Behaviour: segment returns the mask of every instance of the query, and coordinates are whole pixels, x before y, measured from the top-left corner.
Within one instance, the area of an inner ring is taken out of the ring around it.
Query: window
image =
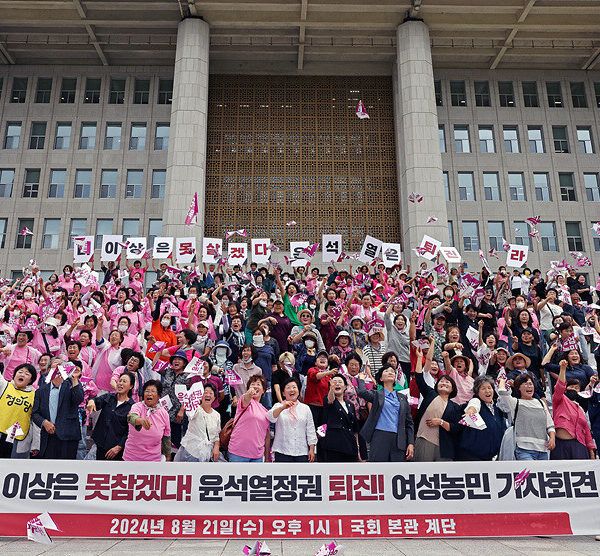
[[[467,125],[454,125],[454,137],[455,153],[470,153],[469,129]]]
[[[143,180],[143,170],[127,170],[127,180],[126,187],[125,198],[142,198]]]
[[[101,78],[86,78],[85,90],[84,103],[97,104],[100,102],[101,86]]]
[[[479,126],[478,130],[479,136],[479,145],[481,153],[495,153],[495,145],[493,131],[493,126]]]
[[[573,173],[559,173],[559,181],[561,197],[561,201],[577,201],[576,194],[575,185]]]
[[[498,82],[499,96],[500,106],[505,107],[515,107],[515,102],[514,87],[512,82]]]
[[[491,105],[489,81],[474,81],[475,100],[476,106],[481,107],[490,107]]]
[[[154,170],[153,169],[152,178],[151,198],[163,199],[165,195],[166,174],[166,170],[162,169]]]
[[[503,238],[505,237],[504,222],[502,221],[489,221],[488,224],[488,228],[489,242],[490,248],[494,249],[497,251],[502,251],[503,247]]]
[[[463,245],[464,251],[478,251],[480,247],[479,239],[479,235],[478,224],[476,221],[463,221],[462,225]]]
[[[451,198],[449,182],[449,176],[448,172],[443,172],[443,179],[445,195],[445,200],[450,202]]]
[[[569,153],[569,146],[567,134],[567,126],[552,126],[553,139],[554,143],[554,149],[556,153]]]
[[[543,133],[542,127],[536,126],[528,126],[527,131],[528,131],[528,135],[529,153],[535,153],[540,154],[545,152],[544,148]]]
[[[592,140],[592,136],[591,127],[577,127],[577,140],[578,144],[579,152],[583,154],[594,154],[594,148]]]
[[[0,220],[0,248],[4,248],[5,246],[6,235],[8,223],[8,219],[4,218],[3,218],[1,219]]]
[[[596,104],[599,109],[600,107],[600,82],[595,82],[594,85],[594,92],[596,100]]]
[[[125,238],[132,237],[138,237],[139,235],[140,219],[123,219],[122,228],[122,234]]]
[[[567,244],[569,251],[584,251],[584,245],[581,232],[581,227],[580,222],[565,222],[566,233],[567,237]]]
[[[61,219],[45,219],[44,224],[42,240],[42,249],[59,249],[59,238]]]
[[[499,182],[499,178],[498,173],[492,172],[484,172],[483,176],[484,196],[485,200],[501,201],[501,196]]]
[[[462,200],[475,201],[476,199],[474,185],[474,180],[472,172],[458,172],[459,199]]]
[[[50,103],[51,98],[52,86],[52,78],[43,78],[41,77],[37,79],[35,103],[41,103],[45,104]]]
[[[126,79],[117,78],[110,78],[109,100],[109,104],[124,104],[126,81]]]
[[[104,149],[111,150],[119,150],[121,147],[121,123],[106,123],[106,134],[104,144]]]
[[[95,149],[96,145],[96,130],[97,126],[95,122],[82,122],[81,127],[79,146],[80,150],[90,150]]]
[[[85,236],[87,233],[87,219],[75,218],[70,220],[69,235],[68,244],[67,249],[73,249],[73,237]]]
[[[109,235],[113,233],[113,219],[97,219],[96,225],[95,248],[100,249],[102,245],[102,235]]]
[[[89,198],[91,190],[91,183],[92,169],[77,169],[76,171],[74,193],[74,198]]]
[[[46,122],[33,122],[31,128],[30,140],[29,144],[29,148],[39,150],[44,149],[45,142],[46,128]]]
[[[111,169],[105,170],[103,169],[101,173],[100,194],[100,198],[116,198],[117,183],[118,177],[118,171],[115,169]]]
[[[510,199],[514,201],[526,201],[526,194],[524,182],[524,177],[523,173],[508,173],[509,190],[510,194]]]
[[[134,93],[133,104],[148,104],[149,100],[150,83],[150,79],[135,79],[134,88]]]
[[[596,233],[596,232],[593,228],[592,230],[592,234],[594,249],[594,251],[599,252],[600,252],[600,234]],[[1,225],[1,220],[0,222],[0,232],[2,228]],[[1,247],[5,247],[3,241]]]
[[[503,126],[503,137],[505,152],[510,153],[519,153],[520,151],[518,132],[517,126]]]
[[[39,191],[40,169],[25,169],[25,176],[23,192],[23,198],[37,198]]]
[[[131,123],[131,134],[129,144],[129,150],[144,150],[146,141],[146,123]]]
[[[65,189],[66,179],[66,169],[51,169],[50,174],[50,180],[48,194],[48,198],[63,198]]]
[[[524,106],[527,107],[539,107],[539,102],[537,86],[537,82],[523,82],[522,87]]]
[[[534,173],[533,176],[535,191],[536,200],[543,202],[548,202],[552,201],[552,197],[549,182],[549,175],[546,173]]]
[[[34,225],[34,219],[30,218],[19,218],[17,221],[17,231],[15,248],[20,249],[30,249],[32,246],[32,235],[21,235],[20,233],[24,228],[28,228],[29,230],[33,231]]]
[[[437,80],[434,83],[436,106],[443,106],[443,101],[442,86],[441,81]]]
[[[14,169],[0,169],[0,197],[5,198],[10,198],[12,194],[15,173]]]
[[[10,102],[13,103],[21,103],[21,104],[26,102],[28,79],[24,78],[15,77],[13,79],[11,95]]]
[[[172,104],[173,80],[167,79],[159,79],[158,104]]]
[[[586,191],[586,195],[587,201],[596,202],[600,202],[600,175],[597,173],[584,173],[584,182]]]
[[[574,108],[587,108],[587,101],[584,82],[571,82],[570,85],[572,104]]]
[[[557,108],[563,106],[562,99],[562,95],[561,86],[560,82],[546,82],[546,88],[548,100],[548,104],[550,108]]]
[[[59,103],[75,103],[76,92],[77,78],[62,78],[61,89]]]
[[[21,129],[21,122],[7,122],[5,138],[4,143],[4,149],[18,149],[20,141]]]
[[[71,130],[71,122],[57,122],[56,127],[56,134],[54,144],[54,149],[61,150],[65,150],[70,148]]]
[[[467,102],[465,82],[463,81],[450,81],[451,102],[452,106],[467,106]]]
[[[445,129],[443,125],[438,126],[438,134],[440,153],[445,153],[446,151],[446,146]]]
[[[150,248],[154,245],[154,241],[156,237],[160,237],[162,234],[162,219],[149,219],[148,236],[148,244]]]
[[[156,129],[154,145],[154,150],[166,150],[168,147],[169,138],[170,124],[166,123],[156,123]]]
[[[514,221],[515,239],[515,244],[528,246],[531,251],[532,249],[532,239],[529,235],[529,229],[528,224],[524,221]]]
[[[449,242],[449,246],[453,247],[455,246],[454,235],[454,230],[453,223],[452,221],[448,221],[448,230]]]
[[[543,222],[539,224],[539,229],[541,238],[542,246],[542,250],[547,252],[550,251],[558,251],[557,244],[556,231],[556,227],[554,222]]]

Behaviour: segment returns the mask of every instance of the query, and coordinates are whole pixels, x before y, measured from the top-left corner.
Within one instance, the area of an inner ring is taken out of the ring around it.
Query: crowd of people
[[[600,291],[574,268],[564,264],[546,271],[500,267],[496,273],[422,263],[416,270],[372,264],[343,270],[331,265],[323,272],[309,264],[288,270],[275,266],[179,268],[163,262],[152,285],[145,291],[146,261],[108,263],[97,272],[86,266],[70,266],[44,280],[33,260],[20,279],[0,286],[0,458],[17,458],[203,462],[348,462],[594,459],[600,438],[600,388],[597,371],[600,358]]]

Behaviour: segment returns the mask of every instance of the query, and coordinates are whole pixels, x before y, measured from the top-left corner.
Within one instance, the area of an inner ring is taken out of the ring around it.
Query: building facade
[[[475,67],[466,59],[436,64],[436,40],[426,19],[410,18],[394,27],[392,59],[375,55],[373,65],[343,63],[290,68],[281,62],[258,68],[255,60],[234,64],[221,58],[219,33],[213,37],[211,23],[196,17],[185,17],[178,23],[172,62],[147,60],[133,65],[29,62],[26,55],[0,67],[0,272],[6,276],[19,273],[33,257],[47,274],[72,261],[72,235],[97,235],[112,233],[138,236],[183,235],[223,237],[226,231],[245,227],[253,237],[269,237],[285,251],[290,240],[320,241],[321,233],[342,233],[345,251],[358,251],[366,234],[402,244],[406,262],[419,261],[412,251],[425,233],[457,248],[471,268],[481,268],[478,251],[498,250],[500,259],[489,258],[493,267],[503,263],[502,241],[530,245],[529,267],[548,267],[551,260],[571,259],[569,251],[582,251],[594,264],[581,270],[591,275],[600,272],[600,239],[591,228],[600,216],[600,71],[551,67]],[[193,192],[200,192],[201,222],[192,232],[182,224]],[[527,217],[541,216],[540,239],[528,237]],[[364,102],[371,119],[359,121],[354,112],[359,98]],[[409,203],[412,191],[424,195],[423,203]],[[26,226],[34,235],[18,234]],[[284,226],[293,219],[298,226]]]

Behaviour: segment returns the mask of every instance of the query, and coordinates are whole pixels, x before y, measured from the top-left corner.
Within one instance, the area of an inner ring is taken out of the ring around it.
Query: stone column
[[[178,29],[174,76],[174,81],[167,166],[167,184],[163,212],[163,235],[168,236],[195,236],[200,240],[204,233],[208,93],[209,53],[209,25],[201,19],[189,18],[180,22]],[[189,206],[195,192],[197,192],[199,203],[198,226],[188,227],[184,224]],[[199,241],[196,249],[202,249]]]
[[[448,245],[447,211],[442,176],[442,164],[438,138],[438,124],[430,43],[428,28],[422,21],[409,20],[397,27],[397,58],[393,70],[394,104],[398,184],[404,266],[410,262],[413,266],[426,259],[419,257],[411,250],[419,245],[424,233]],[[411,192],[417,192],[424,196],[423,202],[412,204],[408,199]],[[429,215],[439,218],[437,222],[426,224]]]

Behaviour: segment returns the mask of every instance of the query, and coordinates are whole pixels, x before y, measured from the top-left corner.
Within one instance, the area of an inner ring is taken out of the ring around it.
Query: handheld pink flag
[[[356,107],[356,116],[360,119],[368,119],[370,118],[364,105],[361,99],[359,101]]]
[[[22,228],[22,230],[18,234],[22,236],[33,235],[33,232],[26,226]]]
[[[527,223],[532,227],[536,227],[535,226],[541,223],[541,216],[534,216],[526,219]]]
[[[491,257],[498,259],[499,257],[498,253],[497,253],[496,249],[492,248],[488,250],[488,255]]]
[[[186,226],[197,224],[197,219],[199,210],[198,197],[197,191],[195,192],[189,207],[185,220],[185,224]]]
[[[510,245],[506,240],[505,238],[502,238],[502,247],[505,252],[508,252],[510,249]]]
[[[320,245],[319,243],[313,243],[307,247],[302,250],[302,253],[307,255],[309,259],[310,258],[314,257]]]

